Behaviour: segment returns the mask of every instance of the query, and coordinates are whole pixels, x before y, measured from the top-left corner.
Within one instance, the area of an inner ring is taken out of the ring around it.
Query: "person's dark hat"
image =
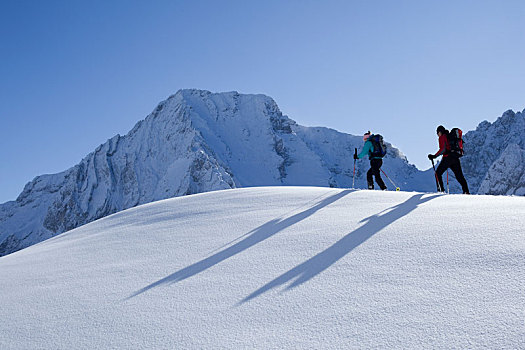
[[[444,126],[440,125],[437,128],[436,132],[438,133],[441,132],[443,134],[447,133],[446,132],[446,130]]]

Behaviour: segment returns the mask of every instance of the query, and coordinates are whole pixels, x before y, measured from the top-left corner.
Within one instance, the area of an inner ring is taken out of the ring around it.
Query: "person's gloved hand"
[[[353,156],[355,160],[359,159],[357,154],[353,154],[355,155]]]
[[[428,154],[429,161],[430,160],[432,160],[436,158],[433,154]]]

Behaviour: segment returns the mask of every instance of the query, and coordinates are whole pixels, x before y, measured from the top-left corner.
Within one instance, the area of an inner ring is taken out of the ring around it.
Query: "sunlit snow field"
[[[310,187],[264,187],[219,191],[159,201],[127,210],[96,221],[15,253],[0,258],[0,349],[200,348],[262,348],[266,349],[299,348],[337,349],[346,348],[521,348],[525,342],[525,197],[445,195],[404,192],[359,191]]]

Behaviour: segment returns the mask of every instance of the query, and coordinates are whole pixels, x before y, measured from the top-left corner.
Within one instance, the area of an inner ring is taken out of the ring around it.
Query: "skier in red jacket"
[[[439,150],[434,154],[429,154],[428,157],[431,160],[436,158],[441,155],[443,156],[441,161],[436,171],[436,174],[438,179],[441,192],[444,192],[444,187],[442,178],[442,174],[449,168],[452,170],[456,178],[461,185],[464,194],[469,194],[469,191],[467,183],[462,171],[461,165],[458,155],[457,157],[454,153],[450,153],[451,147],[448,138],[449,131],[444,128],[441,124],[437,129],[437,134],[439,138]]]

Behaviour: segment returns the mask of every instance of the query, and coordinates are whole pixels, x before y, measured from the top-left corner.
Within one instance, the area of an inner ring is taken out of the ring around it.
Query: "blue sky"
[[[83,157],[117,133],[125,134],[160,102],[181,88],[199,88],[216,92],[237,90],[242,93],[264,93],[274,98],[285,115],[306,126],[326,126],[354,135],[370,130],[384,134],[385,139],[401,149],[411,162],[424,169],[430,166],[425,154],[437,151],[435,129],[438,124],[470,130],[483,120],[493,121],[507,109],[524,110],[525,104],[525,1],[201,1],[84,1],[70,0],[56,1],[0,0],[0,203],[15,199],[26,183],[38,175],[63,171],[79,162]]]

